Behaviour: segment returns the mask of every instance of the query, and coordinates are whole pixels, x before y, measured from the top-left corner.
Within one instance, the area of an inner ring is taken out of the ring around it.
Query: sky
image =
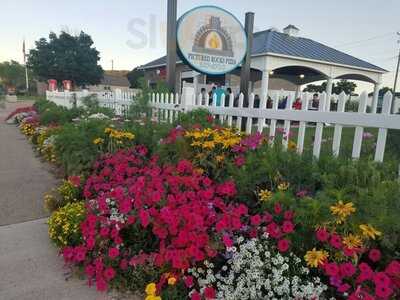
[[[146,63],[165,54],[166,10],[167,0],[83,0],[56,1],[52,0],[1,0],[0,35],[0,62],[11,59],[22,62],[22,42],[25,37],[27,49],[33,48],[37,39],[47,37],[50,31],[59,32],[63,30],[73,33],[78,33],[82,30],[92,36],[95,46],[100,52],[101,58],[100,62],[104,69],[111,69],[111,61],[114,60],[114,69],[124,69],[129,70]],[[255,11],[255,30],[263,30],[273,27],[281,30],[290,23],[300,28],[300,36],[310,38],[382,67],[390,72],[384,76],[383,85],[393,86],[394,76],[399,48],[397,31],[400,31],[400,20],[397,15],[400,10],[400,0],[333,0],[329,1],[317,0],[281,0],[277,1],[261,0],[236,1],[230,0],[198,1],[194,0],[178,0],[178,17],[188,10],[199,5],[215,5],[229,10],[243,22],[246,11]],[[373,85],[357,82],[359,89],[371,91]]]

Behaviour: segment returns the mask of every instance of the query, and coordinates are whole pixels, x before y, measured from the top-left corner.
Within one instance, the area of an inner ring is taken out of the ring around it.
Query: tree
[[[127,74],[127,77],[130,83],[130,87],[133,88],[140,88],[140,78],[144,77],[144,71],[137,68],[135,68]]]
[[[25,67],[19,63],[15,61],[11,60],[10,62],[5,61],[7,62],[0,63],[0,84],[4,86],[4,88],[15,88],[19,90],[21,89],[25,89],[26,82],[25,73]],[[29,76],[30,80],[33,76]]]
[[[326,91],[326,82],[324,82],[320,85],[310,84],[306,86],[307,87],[303,89],[303,92],[320,93]]]
[[[344,92],[348,95],[352,95],[354,93],[355,89],[357,86],[355,83],[344,79],[341,80],[335,84],[333,86],[332,90],[334,94],[341,94],[339,93]]]
[[[343,79],[341,80],[335,84],[336,83],[333,83],[332,88],[332,93],[336,94],[340,94],[343,90],[346,94],[350,95],[353,94],[357,85],[353,82]],[[302,91],[307,92],[321,93],[325,91],[326,91],[327,84],[328,83],[324,82],[320,85],[316,85],[312,84],[307,85],[305,89]]]
[[[98,51],[93,46],[93,40],[89,35],[81,31],[79,35],[72,35],[66,32],[62,31],[59,36],[52,32],[49,35],[49,40],[42,38],[35,42],[37,48],[30,50],[28,57],[28,65],[37,77],[42,80],[55,79],[59,82],[66,80],[71,80],[75,86],[84,86],[88,84],[95,84],[99,83],[103,76],[103,70],[98,63],[100,59]]]

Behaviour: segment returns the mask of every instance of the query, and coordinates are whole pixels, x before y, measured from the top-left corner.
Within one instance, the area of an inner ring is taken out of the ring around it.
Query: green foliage
[[[147,84],[144,79],[145,78],[139,78],[138,81],[142,91],[136,98],[135,96],[134,102],[130,105],[128,114],[130,119],[135,120],[143,119],[147,119],[151,118],[151,113],[152,113],[151,109],[149,105],[150,100],[149,96],[151,92],[147,85]]]
[[[186,300],[187,298],[188,292],[189,292],[182,281],[178,281],[180,282],[174,285],[169,285],[162,289],[161,298],[167,300]]]
[[[305,250],[304,245],[309,245],[308,238],[316,227],[324,223],[330,217],[330,206],[341,200],[345,202],[353,202],[357,210],[352,219],[352,224],[370,224],[377,228],[384,233],[381,245],[389,253],[393,253],[400,247],[400,224],[396,221],[400,216],[400,183],[398,179],[397,164],[388,163],[384,164],[376,163],[369,159],[362,159],[355,161],[348,159],[337,159],[327,155],[322,156],[319,161],[313,161],[310,157],[300,156],[290,151],[283,151],[278,147],[263,146],[262,148],[247,155],[245,165],[241,168],[232,165],[228,168],[227,177],[233,178],[237,185],[238,195],[238,200],[245,203],[256,213],[272,207],[275,202],[283,203],[296,211],[297,222],[302,225],[299,229],[301,240],[294,241],[300,249]],[[266,203],[260,203],[256,193],[261,189],[272,190],[274,194],[271,200]],[[279,192],[277,186],[279,182],[290,182],[289,192]],[[307,196],[297,197],[296,194],[301,191],[305,191]]]
[[[176,122],[175,120],[175,125],[179,125],[185,128],[190,128],[194,125],[200,125],[203,127],[201,128],[206,128],[211,127],[212,123],[209,122],[209,117],[212,117],[211,116],[208,110],[203,108],[201,108],[182,114],[180,114],[177,120]]]
[[[99,83],[103,75],[103,71],[101,67],[98,63],[100,59],[99,53],[93,46],[92,38],[87,34],[81,31],[79,35],[75,36],[63,31],[58,35],[52,32],[49,35],[49,40],[42,38],[35,42],[37,48],[30,50],[28,58],[28,66],[41,80],[56,79],[59,83],[63,80],[71,80],[76,86],[83,86],[89,84],[95,84]]]
[[[97,95],[93,94],[86,97],[82,99],[82,102],[84,106],[85,114],[85,115],[89,116],[93,114],[101,113],[111,118],[115,116],[114,110],[110,108],[102,107],[101,107],[97,98]]]
[[[55,103],[42,99],[35,102],[34,106],[37,110],[40,116],[40,123],[43,125],[57,124],[62,125],[71,122],[75,118],[79,117],[83,112],[83,108],[76,108],[68,109],[64,107],[56,105]]]
[[[0,82],[7,87],[13,87],[17,89],[17,90],[21,89],[25,89],[26,85],[25,71],[25,67],[16,61],[11,60],[10,62],[4,62],[0,63]],[[30,79],[33,76],[29,76]],[[33,74],[28,74],[31,75]]]
[[[357,85],[353,82],[343,79],[336,83],[333,83],[332,88],[332,93],[337,94],[341,94],[339,93],[344,92],[348,95],[353,94]],[[305,89],[302,91],[306,92],[310,92],[319,93],[325,92],[327,87],[327,83],[325,80],[323,83],[319,85],[311,84],[307,85]]]
[[[128,114],[130,119],[135,120],[139,120],[150,119],[152,115],[152,111],[149,105],[150,99],[150,95],[153,93],[169,93],[169,89],[166,84],[166,83],[162,81],[158,81],[155,89],[150,88],[144,78],[140,77],[138,80],[138,84],[141,90],[141,93],[135,97],[134,102],[130,105]]]
[[[246,157],[246,162],[240,169],[232,164],[228,167],[228,177],[232,177],[237,184],[238,196],[239,200],[245,203],[251,207],[255,207],[258,201],[255,196],[255,192],[260,188],[264,189],[266,188],[270,190],[275,189],[281,180],[290,182],[292,190],[297,191],[305,190],[310,190],[314,191],[320,189],[321,185],[321,179],[316,166],[309,157],[304,156],[300,156],[291,151],[284,151],[278,146],[272,148],[267,145],[263,145],[258,151],[250,152]]]
[[[58,159],[65,171],[66,175],[78,175],[87,173],[98,156],[99,152],[98,147],[92,142],[99,137],[105,138],[104,129],[109,125],[109,121],[97,120],[89,120],[87,121],[82,121],[78,124],[67,124],[63,126],[56,138],[55,143],[55,148]]]
[[[135,143],[139,145],[144,145],[151,151],[156,150],[160,143],[161,139],[168,135],[171,128],[171,126],[167,124],[161,124],[153,122],[146,119],[142,122],[131,122],[123,124],[123,129],[135,133]]]
[[[387,148],[390,156],[391,155],[395,155],[399,156],[400,152],[400,130],[389,130],[388,133]]]
[[[65,206],[54,212],[51,216],[48,221],[49,229],[49,235],[54,244],[61,248],[67,246],[76,246],[82,242],[82,235],[80,229],[80,224],[85,218],[85,206],[84,202],[77,202],[75,203],[69,203]]]
[[[137,68],[135,68],[127,74],[127,77],[130,83],[130,87],[133,88],[141,88],[141,81],[144,76],[144,71]]]

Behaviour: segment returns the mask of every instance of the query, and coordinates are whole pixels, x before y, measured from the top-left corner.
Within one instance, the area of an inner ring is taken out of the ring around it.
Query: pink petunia
[[[337,249],[340,249],[342,246],[342,240],[340,236],[338,235],[339,234],[333,233],[330,238],[329,242],[331,246]]]
[[[223,242],[225,246],[225,247],[229,248],[233,246],[233,242],[231,238],[227,235],[224,235],[223,238]]]
[[[278,246],[278,250],[282,253],[284,253],[288,251],[290,247],[290,241],[286,239],[281,239],[280,241],[279,239],[277,246]]]
[[[115,276],[116,275],[116,271],[111,267],[109,267],[105,269],[103,274],[105,279],[108,281],[112,280]]]
[[[322,242],[326,242],[329,238],[330,236],[328,231],[324,228],[321,228],[316,231],[316,237],[318,241]]]
[[[191,294],[191,298],[189,299],[194,300],[201,300],[201,298],[200,294],[196,291]]]
[[[293,232],[295,227],[293,223],[290,221],[284,221],[282,225],[282,231],[287,234],[288,234]]]
[[[276,203],[274,206],[274,210],[275,214],[279,215],[279,213],[280,215],[282,211],[282,207],[280,203]]]
[[[378,262],[381,258],[381,252],[377,249],[371,249],[369,252],[368,256],[370,260],[374,262]]]
[[[256,226],[260,225],[262,221],[262,219],[260,215],[256,214],[256,215],[250,217],[250,221],[251,225]]]
[[[192,276],[186,276],[184,280],[185,285],[187,288],[191,288],[193,286],[194,282],[194,280]]]
[[[207,300],[209,299],[212,300],[210,299],[215,299],[216,295],[215,289],[212,287],[206,287],[204,291],[204,295]]]
[[[120,252],[119,249],[115,247],[111,247],[111,249],[110,247],[108,251],[108,255],[111,259],[115,259],[119,256]]]
[[[328,276],[335,277],[339,275],[339,270],[340,272],[339,266],[335,263],[326,263],[324,266],[325,271]]]
[[[355,274],[356,270],[355,266],[350,262],[345,262],[347,263],[342,263],[340,266],[340,274],[344,277],[351,277]]]

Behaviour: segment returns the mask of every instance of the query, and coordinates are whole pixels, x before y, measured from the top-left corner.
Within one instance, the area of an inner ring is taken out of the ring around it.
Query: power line
[[[374,40],[379,39],[390,36],[396,34],[396,32],[390,32],[385,34],[379,35],[366,39],[350,42],[337,45],[334,47],[342,47],[355,44],[358,44]]]

